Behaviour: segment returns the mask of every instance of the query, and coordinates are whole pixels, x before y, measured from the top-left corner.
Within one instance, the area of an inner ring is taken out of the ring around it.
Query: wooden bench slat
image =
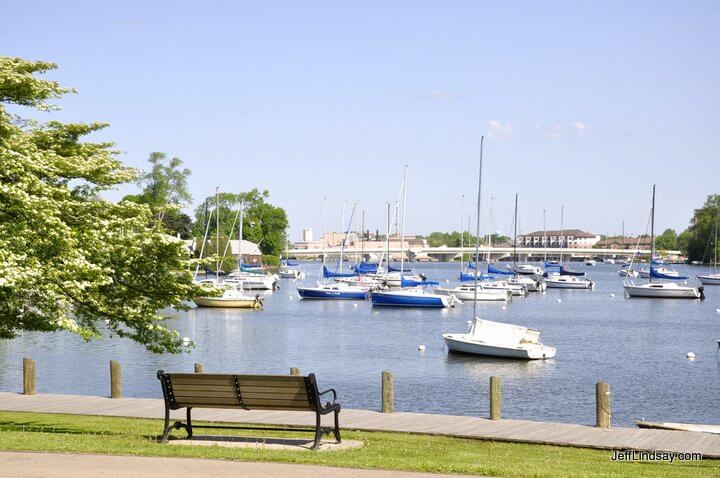
[[[275,393],[253,392],[252,393],[242,390],[242,395],[243,401],[250,399],[273,399],[271,398],[283,399],[308,400],[308,397],[306,393],[281,393],[283,394]]]
[[[303,406],[310,407],[308,399],[300,400],[287,399],[269,398],[251,398],[247,399],[243,396],[243,404],[247,407],[261,406],[265,405],[278,406]]]
[[[237,397],[233,398],[217,398],[195,397],[191,397],[189,398],[177,398],[176,401],[177,405],[181,407],[187,406],[202,405],[207,405],[211,404],[218,405],[225,405],[233,407],[239,407],[240,405],[239,401]]]
[[[202,385],[196,384],[192,385],[172,383],[172,387],[175,392],[202,391],[206,391],[210,392],[215,391],[235,391],[235,384],[222,386],[214,385]]]
[[[267,387],[245,386],[241,386],[241,388],[243,395],[250,393],[270,393],[285,394],[294,393],[303,394],[307,395],[307,391],[305,387]]]
[[[221,386],[235,386],[235,382],[231,378],[200,381],[192,379],[180,378],[171,379],[170,384],[174,387],[177,385],[198,385]]]
[[[174,391],[174,395],[176,400],[177,401],[189,398],[197,397],[202,398],[202,397],[213,398],[232,398],[237,399],[237,393],[233,389],[228,391]]]
[[[280,388],[292,388],[305,389],[305,385],[304,381],[298,382],[290,382],[262,380],[246,379],[240,379],[239,383],[241,387],[257,387]]]

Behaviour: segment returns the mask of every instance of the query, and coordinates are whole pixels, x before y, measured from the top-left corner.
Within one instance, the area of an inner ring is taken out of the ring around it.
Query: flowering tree
[[[178,352],[182,347],[177,332],[166,327],[167,314],[158,314],[161,309],[179,310],[185,300],[202,291],[192,283],[187,251],[184,244],[151,228],[151,210],[145,205],[124,201],[116,204],[101,198],[100,193],[117,185],[139,179],[136,171],[123,165],[115,156],[112,144],[81,141],[82,137],[106,127],[102,123],[70,124],[56,122],[40,123],[9,113],[8,105],[19,105],[42,110],[56,109],[48,101],[74,91],[35,76],[57,67],[51,63],[0,56],[0,338],[12,338],[22,331],[71,331],[89,340],[107,333],[135,340],[154,352]]]

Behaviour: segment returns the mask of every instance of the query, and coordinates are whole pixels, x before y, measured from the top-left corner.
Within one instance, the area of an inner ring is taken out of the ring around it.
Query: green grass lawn
[[[386,433],[343,430],[343,438],[364,441],[364,447],[357,449],[318,452],[211,447],[173,446],[159,443],[157,439],[162,427],[162,420],[13,412],[0,412],[0,449],[6,451],[35,451],[202,458],[313,464],[343,467],[374,468],[415,471],[476,474],[495,476],[535,476],[540,477],[579,476],[719,476],[720,460],[705,460],[701,462],[676,462],[672,464],[651,462],[619,463],[610,461],[611,451],[539,445],[507,443],[400,433]],[[306,438],[311,435],[282,432],[258,432],[203,429],[196,432],[203,435],[218,434],[273,437],[286,436]],[[174,436],[185,437],[184,430],[174,432]]]

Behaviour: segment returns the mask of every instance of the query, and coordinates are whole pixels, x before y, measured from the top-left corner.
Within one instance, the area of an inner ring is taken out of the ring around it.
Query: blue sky
[[[542,209],[547,209],[548,228],[558,228],[561,204],[566,204],[565,224],[599,233],[619,233],[623,219],[629,232],[644,231],[653,183],[658,183],[657,226],[683,229],[709,193],[718,193],[720,130],[718,2],[459,2],[280,2],[25,2],[4,4],[0,40],[2,54],[57,62],[61,68],[48,76],[80,91],[62,101],[63,111],[40,116],[69,121],[108,121],[112,126],[97,138],[116,142],[127,164],[143,168],[151,150],[180,157],[193,172],[190,189],[197,202],[220,186],[222,190],[269,189],[272,202],[288,209],[293,239],[305,226],[320,231],[322,196],[328,196],[328,229],[339,229],[341,201],[359,201],[371,229],[383,227],[386,201],[395,200],[405,164],[409,165],[407,231],[422,233],[459,227],[459,194],[467,194],[466,212],[474,200],[480,136],[486,135],[482,223],[486,228],[488,198],[495,195],[495,230],[510,231],[514,193],[520,194],[520,231],[542,228]],[[135,189],[131,186],[110,194],[115,199]]]

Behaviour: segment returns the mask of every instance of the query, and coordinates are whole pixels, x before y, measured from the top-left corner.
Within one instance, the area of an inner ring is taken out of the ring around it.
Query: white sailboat
[[[219,274],[220,263],[216,262],[216,278],[200,281],[201,284],[207,284],[211,287],[220,292],[220,294],[215,296],[202,296],[193,298],[193,302],[200,307],[244,308],[261,309],[263,304],[263,298],[258,295],[252,296],[245,294],[242,283],[236,283],[232,281],[220,281]],[[219,242],[220,228],[219,213],[220,209],[219,204],[219,187],[216,190],[216,249],[219,255]],[[210,219],[208,217],[208,224],[203,244],[207,238],[207,232],[209,227]],[[240,261],[242,261],[242,256],[240,255]],[[201,256],[204,249],[201,252]]]
[[[522,359],[543,359],[555,357],[556,348],[545,346],[539,342],[540,332],[526,327],[480,319],[477,315],[477,300],[473,300],[473,319],[469,331],[465,333],[449,333],[443,334],[443,338],[450,351],[485,356]],[[482,171],[482,158],[484,138],[481,138],[480,163],[478,182],[477,215],[477,230],[475,235],[479,237],[479,222],[481,199]],[[479,263],[479,240],[475,252],[475,262]],[[474,294],[478,294],[478,282],[476,277]]]
[[[240,220],[239,225],[238,238],[239,242],[238,247],[238,270],[229,274],[226,282],[240,287],[245,290],[274,290],[277,286],[278,277],[273,274],[267,274],[259,270],[254,270],[246,268],[243,261],[243,237],[244,215],[244,201],[241,201],[239,214]]]
[[[703,287],[692,287],[670,282],[658,283],[660,282],[653,282],[653,278],[660,278],[671,279],[673,278],[657,272],[653,265],[652,261],[655,256],[655,242],[654,229],[655,207],[655,194],[656,186],[653,185],[652,205],[651,214],[651,245],[650,268],[649,282],[644,284],[636,284],[632,281],[626,279],[624,283],[626,294],[630,297],[659,298],[675,298],[704,299]]]
[[[713,273],[707,274],[697,275],[697,277],[703,285],[720,285],[720,274],[717,269],[718,263],[717,251],[718,249],[718,228],[720,217],[720,207],[718,207],[718,211],[716,213],[716,217],[714,234],[713,249],[714,253],[713,266]]]

